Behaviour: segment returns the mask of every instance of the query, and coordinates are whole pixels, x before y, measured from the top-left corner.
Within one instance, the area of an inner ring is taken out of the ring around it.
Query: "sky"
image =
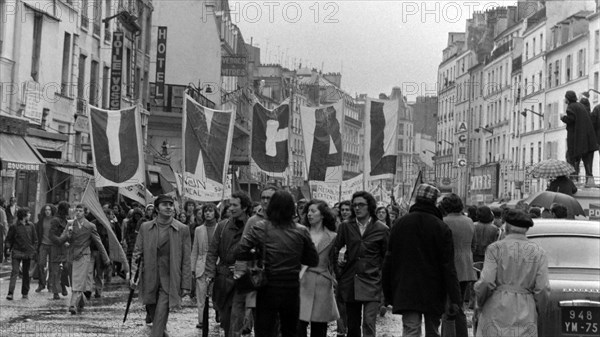
[[[241,29],[245,41],[261,48],[261,64],[278,63],[295,70],[300,65],[325,71],[342,73],[341,88],[351,95],[365,93],[374,98],[381,93],[390,94],[393,87],[399,86],[410,101],[421,95],[436,95],[437,68],[442,59],[442,52],[447,44],[448,32],[464,32],[467,19],[471,18],[472,11],[482,11],[501,5],[514,5],[516,1],[501,0],[491,1],[469,1],[455,0],[439,1],[359,0],[325,1],[304,0],[300,1],[230,1],[233,22]]]

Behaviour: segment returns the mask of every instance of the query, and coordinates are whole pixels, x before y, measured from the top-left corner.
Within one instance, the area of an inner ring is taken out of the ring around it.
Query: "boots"
[[[588,176],[586,180],[585,188],[586,187],[596,187],[597,185],[595,184],[594,177],[592,176]]]

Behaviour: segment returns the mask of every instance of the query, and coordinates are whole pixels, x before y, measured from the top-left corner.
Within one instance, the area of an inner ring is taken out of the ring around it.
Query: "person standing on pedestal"
[[[598,146],[595,133],[590,115],[583,104],[577,102],[577,97],[574,91],[567,91],[565,97],[565,104],[567,104],[566,113],[561,116],[561,120],[566,124],[567,134],[567,152],[566,156],[567,162],[571,164],[575,169],[575,175],[579,176],[579,164],[582,160],[587,178],[586,185],[594,185],[592,169],[594,151],[598,150]]]

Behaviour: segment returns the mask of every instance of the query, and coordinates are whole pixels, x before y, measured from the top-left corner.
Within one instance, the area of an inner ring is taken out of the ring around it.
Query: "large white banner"
[[[145,182],[145,167],[141,126],[141,118],[140,114],[135,106],[120,110],[105,110],[88,105],[88,109],[91,144],[94,162],[94,171],[96,187],[114,186],[123,187]]]
[[[364,174],[362,173],[355,177],[348,180],[343,181],[341,191],[341,201],[347,200],[351,200],[352,195],[356,192],[363,190],[363,186]]]
[[[330,184],[337,184],[338,188],[342,180],[342,156],[343,150],[341,133],[343,122],[343,101],[341,100],[332,105],[316,107],[311,107],[301,106],[300,109],[303,135],[304,141],[309,183],[316,182],[324,182]]]
[[[399,100],[384,100],[367,98],[364,121],[365,129],[365,151],[364,155],[365,165],[365,173],[369,180],[384,179],[393,178],[396,171],[397,145],[398,112]]]
[[[177,185],[181,195],[199,201],[219,201],[227,194],[225,181],[227,176],[233,133],[235,111],[223,111],[210,109],[201,105],[189,96],[185,95],[183,110],[182,134],[183,172],[177,173]]]

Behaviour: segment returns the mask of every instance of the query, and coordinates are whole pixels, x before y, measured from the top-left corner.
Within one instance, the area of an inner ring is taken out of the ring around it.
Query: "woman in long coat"
[[[334,287],[335,279],[333,271],[333,264],[335,260],[333,254],[333,248],[336,236],[335,229],[335,217],[325,202],[320,200],[312,200],[305,206],[303,224],[308,228],[319,255],[319,264],[315,267],[307,268],[301,273],[300,288],[300,320],[298,337],[306,337],[308,324],[311,323],[311,337],[325,337],[327,333],[327,323],[338,319],[339,315],[334,294]]]

